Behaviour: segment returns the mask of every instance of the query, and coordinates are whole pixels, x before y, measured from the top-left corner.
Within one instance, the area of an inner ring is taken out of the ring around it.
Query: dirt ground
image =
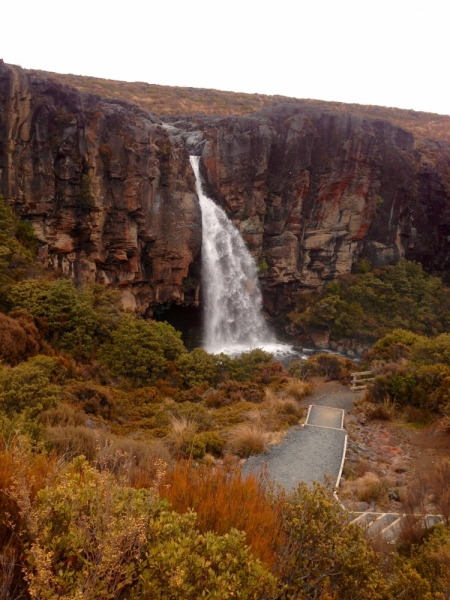
[[[314,387],[313,394],[305,399],[303,403],[332,406],[346,410],[345,427],[349,436],[346,458],[339,495],[344,504],[351,510],[380,510],[394,512],[402,512],[402,503],[408,492],[412,494],[419,475],[429,475],[433,470],[434,466],[445,458],[450,458],[450,433],[444,430],[437,420],[425,426],[418,423],[407,423],[400,414],[391,421],[369,420],[361,409],[353,404],[365,394],[351,392],[349,388],[336,382],[327,382],[321,378],[317,378],[313,381]]]

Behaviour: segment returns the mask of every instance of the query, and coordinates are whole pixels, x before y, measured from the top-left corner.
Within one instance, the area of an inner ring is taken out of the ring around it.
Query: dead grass
[[[302,381],[298,379],[291,378],[284,389],[285,393],[290,396],[297,400],[301,400],[312,393],[312,388],[310,384]]]
[[[366,413],[369,419],[375,419],[389,421],[393,420],[396,414],[397,410],[397,404],[387,396],[382,403],[373,404],[368,408]]]
[[[137,486],[146,481],[154,481],[157,462],[172,464],[173,460],[166,445],[161,440],[152,440],[144,441],[118,437],[109,433],[82,426],[57,426],[46,428],[46,433],[58,455],[70,459],[76,456],[84,455],[92,464],[107,464],[111,470],[118,473],[123,469],[127,469],[127,477],[131,485]]]
[[[169,433],[167,438],[173,453],[176,456],[185,455],[187,447],[193,439],[198,429],[198,423],[183,416],[179,417],[172,416],[170,419]]]
[[[264,452],[267,448],[268,441],[268,435],[266,430],[261,425],[252,423],[241,423],[228,432],[228,450],[232,453],[244,458]]]
[[[382,501],[386,499],[387,489],[386,483],[379,478],[375,473],[367,472],[365,474],[353,481],[346,482],[344,493],[346,497],[356,498],[361,502],[373,503]]]
[[[268,388],[265,388],[265,392],[264,401],[270,410],[276,413],[295,415],[299,414],[300,407],[296,400],[291,396],[285,396],[281,397]]]
[[[284,102],[292,102],[307,108],[357,114],[367,118],[384,119],[414,134],[418,140],[427,138],[450,141],[450,116],[399,109],[390,107],[369,106],[336,102],[293,98],[277,95],[271,96],[259,94],[236,93],[217,90],[187,87],[175,87],[158,85],[141,82],[124,82],[99,78],[46,72],[33,70],[26,72],[49,78],[66,85],[70,85],[80,90],[97,94],[102,97],[117,98],[136,104],[145,110],[161,115],[176,115],[198,113],[214,115],[245,115],[269,106],[274,106]]]
[[[60,426],[71,426],[75,427],[80,426],[84,426],[86,421],[86,414],[80,409],[78,407],[74,407],[66,403],[63,403],[55,408],[50,409],[43,412],[38,416],[37,421],[42,425],[51,427]]]

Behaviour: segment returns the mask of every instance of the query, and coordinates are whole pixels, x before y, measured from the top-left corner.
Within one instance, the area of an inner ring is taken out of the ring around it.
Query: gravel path
[[[351,392],[347,386],[344,386],[335,381],[327,382],[320,381],[320,385],[316,387],[311,395],[306,397],[302,402],[305,406],[312,405],[325,406],[344,409],[346,412],[350,412],[353,406],[354,401],[360,398],[364,395],[364,391]]]
[[[289,491],[293,490],[301,480],[311,485],[315,481],[326,484],[326,475],[330,475],[333,485],[336,481],[340,469],[346,434],[345,430],[306,426],[299,428],[292,428],[288,433],[282,444],[272,447],[268,453],[249,458],[244,465],[243,470],[246,474],[266,467],[269,477]]]
[[[306,425],[313,425],[323,427],[328,427],[338,429],[342,429],[343,425],[344,410],[330,407],[318,406],[311,406],[306,423]]]
[[[315,426],[293,427],[281,444],[272,447],[269,452],[248,459],[244,465],[243,472],[248,473],[266,468],[269,476],[277,483],[285,487],[287,491],[292,491],[302,480],[310,485],[314,481],[326,484],[326,475],[330,477],[333,485],[339,475],[345,445],[346,431],[341,428],[343,411],[350,411],[355,400],[363,394],[350,392],[349,388],[343,386],[335,382],[325,382],[321,381],[311,396],[304,399],[304,405],[312,405],[308,419],[308,423]]]

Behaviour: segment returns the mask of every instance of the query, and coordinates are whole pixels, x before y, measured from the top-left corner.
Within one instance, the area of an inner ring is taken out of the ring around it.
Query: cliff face
[[[450,283],[450,148],[447,142],[413,138],[413,134],[383,119],[310,106],[307,102],[267,108],[251,116],[216,118],[209,116],[170,117],[170,124],[134,105],[81,92],[39,75],[27,74],[19,68],[0,64],[0,183],[3,196],[32,224],[43,244],[40,258],[51,268],[61,269],[77,281],[94,280],[122,289],[124,305],[144,311],[165,303],[194,304],[198,301],[201,219],[188,152],[203,155],[202,167],[207,191],[226,211],[240,229],[259,265],[265,305],[273,316],[289,308],[296,290],[317,288],[349,271],[358,260],[366,257],[374,266],[393,263],[402,256],[422,262],[428,271],[440,274]]]
[[[159,118],[132,105],[82,93],[44,78],[26,75],[21,69],[0,64],[0,190],[16,211],[31,222],[42,244],[41,258],[48,267],[61,270],[79,282],[93,280],[120,288],[124,306],[142,310],[160,303],[195,301],[199,288],[188,274],[201,246],[200,213],[187,151],[181,139],[169,137]]]
[[[206,143],[202,150],[208,191],[225,209],[238,226],[262,269],[261,278],[266,305],[271,313],[278,313],[289,306],[294,290],[319,288],[340,274],[348,273],[357,261],[366,258],[375,266],[395,263],[401,257],[422,262],[427,270],[438,273],[450,283],[450,148],[447,143],[424,140],[417,144],[412,134],[385,121],[329,111],[318,111],[294,105],[281,105],[275,108],[266,109],[252,116],[209,120],[204,126]]]

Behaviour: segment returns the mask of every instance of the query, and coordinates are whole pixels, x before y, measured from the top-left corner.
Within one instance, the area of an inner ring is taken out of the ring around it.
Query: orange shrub
[[[14,460],[13,452],[5,449],[0,442],[0,546],[0,550],[10,541],[13,530],[11,526],[17,527],[20,522],[20,517],[17,505],[9,496],[8,490],[13,483],[14,476],[17,475]],[[26,480],[23,484],[29,486],[32,498],[34,498],[38,491],[45,486],[49,475],[55,468],[57,461],[56,454],[49,456],[45,454],[35,454],[27,453],[26,458],[23,462],[25,466],[24,473]]]
[[[166,475],[161,484],[160,492],[171,504],[174,510],[183,513],[192,508],[197,514],[197,524],[201,532],[213,531],[218,534],[225,534],[233,528],[246,532],[248,544],[253,552],[268,568],[277,570],[277,563],[286,537],[282,532],[282,496],[277,497],[270,501],[267,492],[267,486],[264,476],[249,476],[244,479],[239,468],[210,467],[203,465],[194,467],[190,461],[178,462]]]

